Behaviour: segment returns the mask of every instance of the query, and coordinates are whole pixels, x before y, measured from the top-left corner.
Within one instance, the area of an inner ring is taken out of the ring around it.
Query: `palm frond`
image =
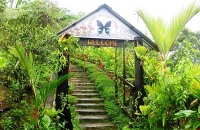
[[[16,44],[16,48],[12,47],[10,47],[9,52],[15,56],[17,58],[18,58],[19,61],[21,66],[22,67],[27,71],[30,82],[32,86],[32,90],[34,91],[34,95],[36,96],[36,92],[35,94],[36,89],[35,87],[36,85],[34,84],[35,80],[36,73],[33,63],[33,57],[31,51],[30,53],[26,53],[26,51],[24,47],[20,44]]]
[[[171,47],[175,42],[175,40],[177,36],[182,29],[188,21],[198,13],[200,12],[200,6],[195,2],[193,3],[192,3],[188,6],[187,7],[182,9],[178,14],[178,15],[173,18],[170,25],[168,26],[167,30],[167,34],[165,38],[165,42],[166,42],[165,46],[165,50],[164,52],[165,54],[168,53]]]
[[[164,47],[164,39],[163,35],[165,34],[166,28],[165,30],[166,26],[161,18],[159,16],[157,19],[152,16],[145,11],[144,10],[140,10],[137,12],[138,14],[142,19],[146,25],[152,36],[154,40],[154,41],[158,47],[159,51],[162,52]]]
[[[173,18],[172,22],[167,26],[162,19],[158,17],[157,19],[150,15],[146,12],[144,10],[140,10],[137,12],[146,25],[152,36],[154,40],[156,45],[157,45],[159,50],[161,54],[166,56],[173,45],[177,36],[181,30],[190,19],[197,14],[200,10],[200,6],[195,2],[193,2],[187,7],[180,11],[180,12],[177,16]]]
[[[54,80],[49,84],[45,86],[44,86],[37,91],[38,95],[37,93],[37,97],[35,97],[35,101],[34,104],[35,102],[35,107],[36,107],[38,108],[43,102],[52,91],[59,85],[64,81],[68,79],[66,78],[69,78],[69,75],[65,75],[63,76],[62,76]]]

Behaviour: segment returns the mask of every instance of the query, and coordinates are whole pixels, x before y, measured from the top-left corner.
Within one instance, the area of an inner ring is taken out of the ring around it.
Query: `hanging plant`
[[[62,35],[61,37],[59,38],[58,43],[61,49],[61,50],[67,50],[68,49],[68,40],[67,39],[69,36],[67,34]],[[67,36],[66,35],[67,35]],[[68,37],[67,37],[68,36]]]
[[[138,58],[142,59],[145,55],[147,51],[147,49],[143,46],[138,46],[134,48],[136,54]]]
[[[69,47],[71,51],[72,50],[76,47],[78,46],[78,40],[79,39],[75,38],[69,34],[64,34],[59,38],[58,43],[59,45],[62,50],[65,51],[69,50]]]

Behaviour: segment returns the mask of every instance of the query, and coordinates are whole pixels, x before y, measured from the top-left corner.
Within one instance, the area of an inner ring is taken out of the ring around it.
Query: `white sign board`
[[[76,37],[89,38],[109,39],[115,39],[130,40],[134,40],[134,37],[137,37],[138,35],[121,21],[108,11],[104,8],[102,8],[102,9],[94,13],[88,17],[87,17],[81,21],[76,23],[74,26],[72,26],[63,32],[63,33],[67,33]]]

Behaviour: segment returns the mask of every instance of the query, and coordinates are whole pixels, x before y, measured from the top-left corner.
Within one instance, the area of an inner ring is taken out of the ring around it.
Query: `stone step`
[[[96,87],[94,86],[74,86],[74,90],[96,90]]]
[[[83,123],[85,124],[81,124],[81,128],[84,130],[116,130],[115,126],[111,123]]]
[[[101,122],[104,123],[108,121],[109,121],[109,119],[107,115],[80,115],[79,117],[80,123],[88,122],[93,123]]]
[[[74,111],[78,112],[80,115],[106,115],[106,111],[101,109],[78,109]]]
[[[88,75],[83,72],[79,72],[81,73],[75,73],[74,77],[85,76],[86,76]],[[74,73],[74,72],[73,71],[73,73]]]
[[[74,86],[91,86],[95,84],[88,82],[81,82],[83,83],[77,82],[78,83],[74,82],[74,84],[73,82]]]
[[[77,98],[77,102],[80,103],[98,103],[103,102],[103,99],[101,98]]]
[[[87,98],[85,97],[89,98],[98,97],[100,95],[97,93],[84,93],[76,92],[78,93],[73,92],[72,95],[77,97],[78,98]]]
[[[74,83],[89,83],[91,81],[88,79],[72,79],[70,80]]]
[[[74,75],[73,77],[86,76],[88,75],[83,72],[71,72],[75,74]]]
[[[84,70],[76,68],[72,69],[74,68],[71,68],[71,72],[81,73],[85,73]]]
[[[76,90],[76,89],[72,92],[77,93],[94,93],[98,91],[93,89],[89,90],[91,89],[83,90]]]
[[[73,78],[79,78],[84,79],[88,79],[88,77],[83,75],[79,75],[77,76],[73,76]]]
[[[84,76],[85,78],[81,78],[77,76],[76,77],[75,76],[71,77],[72,80],[77,79],[81,80],[84,79],[88,79],[88,80],[90,79],[86,76]],[[83,76],[82,76],[82,77],[83,77]]]
[[[73,85],[76,86],[91,86],[95,84],[88,82],[81,82],[83,83],[77,82],[79,83],[74,82]]]
[[[104,109],[104,107],[103,103],[77,103],[76,102],[75,107],[80,108],[93,109]]]
[[[70,81],[74,82],[72,83],[77,82],[81,82],[79,83],[84,82],[89,82],[91,81],[87,78],[76,78],[72,77],[74,78],[70,78]]]
[[[70,65],[70,68],[73,69],[80,69],[78,66],[74,65]]]
[[[76,82],[76,81],[79,82],[79,81],[84,82],[89,82],[91,81],[87,78],[83,79],[84,78],[76,78],[72,77],[74,78],[70,78],[70,80]]]
[[[77,102],[75,105],[76,110],[75,110],[79,115],[80,125],[82,129],[83,130],[116,130],[115,126],[111,123],[110,122],[104,107],[103,100],[103,98],[99,98],[99,95],[97,90],[93,83],[92,84],[87,75],[84,71],[83,69],[79,69],[78,67],[74,65],[73,67],[73,65],[70,67],[72,72],[76,75],[71,78],[70,79],[70,84],[73,84],[74,88],[74,90],[72,93],[72,95],[77,97]]]
[[[70,68],[73,69],[80,69],[78,66],[74,65],[70,65]]]

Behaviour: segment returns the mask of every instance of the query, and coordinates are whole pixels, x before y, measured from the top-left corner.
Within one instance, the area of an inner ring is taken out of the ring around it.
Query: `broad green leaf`
[[[65,80],[68,80],[66,79],[70,76],[69,75],[66,75],[62,76],[52,81],[49,85],[45,86],[42,87],[38,92],[37,96],[35,98],[35,105],[36,107],[40,107],[40,106],[50,93],[59,85]]]
[[[150,113],[151,112],[151,108],[148,104],[147,106],[145,105],[140,105],[139,107],[141,112],[144,116]]]
[[[145,88],[149,93],[154,93],[154,92],[153,88],[149,85],[146,85]]]
[[[58,110],[57,112],[55,108],[50,108],[52,109],[46,109],[44,110],[45,114],[46,114],[50,117],[56,117],[57,114],[61,112],[61,111]]]
[[[0,68],[2,68],[6,67],[8,60],[7,62],[7,58],[6,60],[5,58],[0,56]]]
[[[200,122],[199,121],[195,121],[195,123],[193,125],[193,130],[198,130],[198,127],[200,127]]]
[[[185,118],[190,116],[194,114],[195,112],[196,114],[196,111],[190,110],[182,110],[176,113],[175,114],[176,118]]]
[[[134,49],[136,53],[137,57],[142,58],[144,55],[145,57],[145,55],[147,51],[147,49],[143,46],[138,46],[134,48]]]
[[[145,86],[145,89],[150,93],[159,94],[160,86],[156,85],[157,84],[152,84],[152,86],[148,85]]]
[[[44,118],[43,116],[42,121],[46,127],[47,128],[49,128],[51,121],[50,117],[48,115],[44,115]]]

